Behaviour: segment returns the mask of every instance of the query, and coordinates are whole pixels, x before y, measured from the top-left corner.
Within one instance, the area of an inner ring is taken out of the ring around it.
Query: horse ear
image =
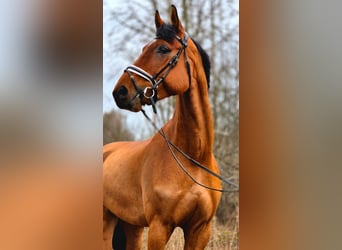
[[[159,14],[159,12],[160,11],[156,10],[155,17],[155,23],[157,30],[163,23],[164,25],[164,22],[161,18]]]
[[[172,25],[176,28],[176,30],[180,32],[184,32],[184,29],[182,25],[180,20],[179,19],[176,7],[174,6],[176,5],[171,5],[171,19],[170,17]]]

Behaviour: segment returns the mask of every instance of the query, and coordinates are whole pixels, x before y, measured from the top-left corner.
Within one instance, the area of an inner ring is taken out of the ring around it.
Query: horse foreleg
[[[205,223],[200,225],[189,228],[183,229],[184,230],[185,244],[184,249],[187,250],[203,250],[206,246],[208,243],[210,236],[210,232],[211,228],[210,223]]]
[[[154,221],[150,224],[149,228],[148,237],[148,249],[151,250],[158,250],[165,249],[165,246],[171,235],[174,229],[174,228],[169,225],[164,224],[159,221]]]
[[[118,219],[104,207],[103,208],[103,250],[112,250],[112,238],[115,226],[116,226]]]
[[[138,250],[142,248],[142,243],[143,237],[142,239],[143,231],[144,227],[137,226],[121,221],[125,233],[126,239],[126,250]]]

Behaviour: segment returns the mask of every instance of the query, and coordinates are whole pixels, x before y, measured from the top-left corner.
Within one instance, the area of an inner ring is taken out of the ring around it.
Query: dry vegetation
[[[238,245],[239,239],[239,217],[238,212],[235,217],[231,219],[230,223],[227,223],[227,225],[222,225],[218,222],[216,218],[212,221],[212,225],[210,241],[205,249],[208,250],[235,250],[239,249]],[[184,239],[182,230],[180,228],[176,228],[171,237],[165,249],[168,250],[178,250],[183,249],[184,245]],[[147,238],[148,228],[145,228],[144,237],[144,245],[143,250],[147,250]]]

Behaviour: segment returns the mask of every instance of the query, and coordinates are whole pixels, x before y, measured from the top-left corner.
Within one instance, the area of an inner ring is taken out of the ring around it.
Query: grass
[[[238,244],[239,236],[239,218],[237,213],[235,218],[227,225],[220,225],[215,217],[212,222],[211,235],[208,245],[205,249],[208,250],[239,250]],[[165,250],[178,250],[183,249],[184,245],[184,241],[183,232],[180,228],[176,228],[166,246]],[[147,238],[148,228],[145,228],[144,237],[144,245],[143,250],[147,250]]]

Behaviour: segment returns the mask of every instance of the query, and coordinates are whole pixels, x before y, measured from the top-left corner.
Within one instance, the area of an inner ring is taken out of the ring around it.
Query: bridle
[[[173,56],[167,64],[157,73],[153,76],[144,70],[137,66],[133,65],[129,66],[123,71],[128,74],[133,85],[137,92],[137,93],[133,98],[139,97],[140,99],[145,98],[150,100],[154,111],[156,114],[156,109],[155,105],[158,99],[158,87],[165,79],[170,72],[177,64],[182,53],[184,52],[185,59],[186,65],[189,81],[189,88],[191,84],[191,80],[190,65],[186,54],[186,50],[188,43],[189,36],[186,32],[183,39],[178,36],[174,37],[181,43],[182,47],[178,51],[175,56]],[[151,87],[146,87],[143,89],[138,86],[136,82],[133,73],[149,82],[151,85]]]

